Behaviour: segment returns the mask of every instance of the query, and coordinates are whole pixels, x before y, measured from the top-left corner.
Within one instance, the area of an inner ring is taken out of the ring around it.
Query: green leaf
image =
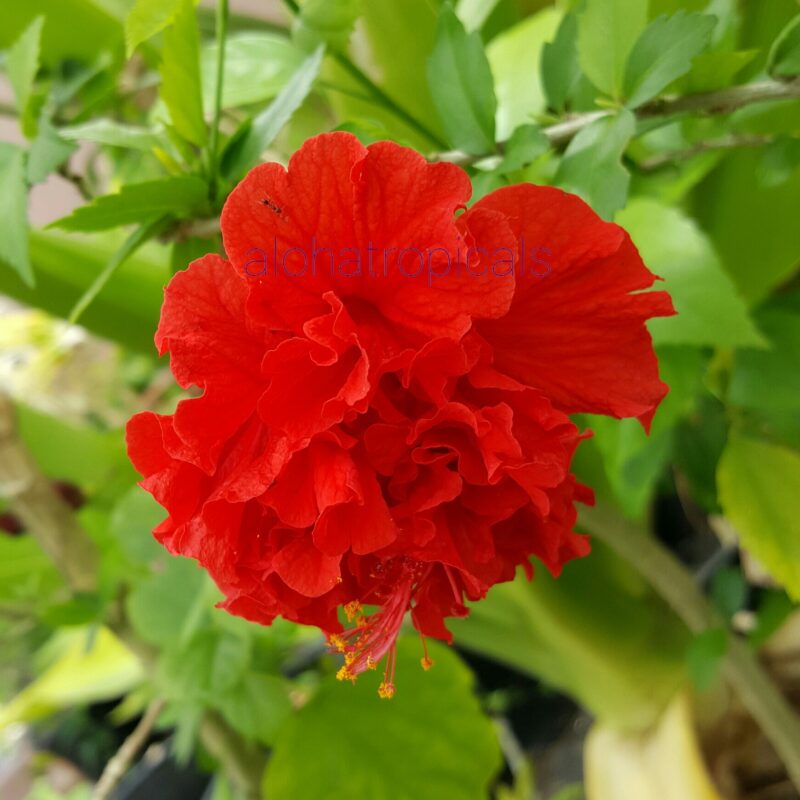
[[[499,0],[458,0],[456,7],[456,13],[459,18],[468,32],[479,30],[498,5]]]
[[[162,78],[161,96],[169,112],[172,123],[180,135],[189,142],[201,147],[205,145],[207,132],[203,114],[202,86],[200,68],[200,40],[193,0],[181,0],[170,26],[165,29],[160,73]]]
[[[475,32],[468,34],[450,6],[446,4],[440,12],[435,45],[427,64],[430,91],[449,142],[454,147],[469,153],[480,154],[491,153],[495,147],[495,119],[496,103],[492,75],[480,36]]]
[[[679,11],[671,16],[661,16],[651,21],[635,43],[627,61],[624,79],[624,92],[629,107],[635,108],[658,94],[672,82],[690,70],[693,58],[706,48],[717,20],[714,16]]]
[[[678,316],[651,320],[647,325],[657,344],[684,344],[722,346],[763,346],[765,341],[749,317],[744,303],[723,269],[711,243],[696,223],[681,211],[650,198],[636,198],[615,218],[630,234],[648,267],[665,281],[663,288],[671,294]]]
[[[718,570],[714,575],[711,582],[710,595],[715,607],[726,620],[730,620],[735,614],[743,608],[747,600],[748,588],[747,583],[740,569],[735,567],[729,567]]]
[[[518,126],[529,123],[546,108],[545,97],[541,82],[535,78],[539,72],[543,46],[555,36],[562,15],[553,8],[545,8],[495,37],[485,49],[494,79],[497,108],[496,121],[498,142],[507,139]]]
[[[39,121],[37,134],[31,144],[27,161],[27,179],[30,184],[36,184],[42,182],[68,158],[76,149],[74,144],[63,139],[44,114],[42,114]]]
[[[270,146],[280,131],[307,97],[320,70],[325,49],[321,46],[305,60],[285,85],[271,104],[248,124],[240,136],[232,138],[222,157],[223,172],[231,178],[236,179],[257,162],[262,153]]]
[[[361,0],[304,0],[294,27],[294,38],[302,48],[308,51],[314,50],[322,43],[329,45],[333,50],[342,50],[346,47],[356,20],[361,10]]]
[[[95,231],[149,220],[158,215],[170,213],[177,217],[184,217],[200,211],[207,201],[206,183],[197,177],[169,177],[151,181],[123,185],[119,192],[95,198],[90,204],[80,207],[68,216],[54,222],[51,226],[71,231]]]
[[[600,720],[623,730],[642,730],[653,724],[684,679],[684,654],[690,637],[684,626],[629,565],[595,539],[590,556],[569,563],[557,580],[541,567],[530,583],[521,572],[513,582],[494,585],[486,599],[472,605],[469,618],[448,622],[459,645],[491,657],[572,696]]]
[[[272,33],[246,32],[229,36],[226,41],[222,106],[227,108],[259,103],[272,98],[277,94],[304,61],[306,55],[284,37]],[[203,107],[208,114],[213,110],[216,76],[217,43],[210,43],[203,47],[201,54],[201,70],[203,90]]]
[[[585,74],[599,90],[616,99],[621,99],[625,66],[634,44],[646,25],[648,4],[645,0],[632,3],[628,0],[587,0],[583,12],[579,15],[577,43],[579,62]]]
[[[497,168],[497,172],[506,173],[515,171],[532,162],[550,148],[550,143],[548,139],[538,126],[529,124],[518,127],[505,144],[503,159]]]
[[[28,243],[27,194],[25,152],[17,146],[0,141],[0,259],[12,267],[27,285],[33,287],[35,280],[30,261]]]
[[[177,557],[168,557],[162,571],[138,583],[127,597],[126,606],[131,625],[143,640],[156,646],[169,647],[185,640],[187,625],[191,623],[192,611],[206,591],[206,576],[194,561]]]
[[[783,585],[794,600],[800,600],[800,454],[787,448],[733,433],[718,467],[718,482],[720,502],[726,516],[739,534],[741,546],[747,550]]]
[[[279,798],[324,798],[328,800],[350,800],[355,797],[385,800],[483,800],[500,764],[499,747],[492,724],[482,713],[472,688],[472,676],[453,652],[438,644],[429,647],[436,666],[426,673],[420,667],[420,641],[403,639],[398,642],[396,676],[397,693],[391,701],[380,701],[376,692],[380,677],[371,671],[361,676],[354,686],[327,677],[312,700],[288,720],[277,739],[265,774],[264,796]],[[314,753],[314,769],[309,768],[308,753]]]
[[[66,318],[76,303],[119,249],[126,235],[120,230],[90,235],[66,234],[62,232],[33,230],[29,238],[31,261],[39,278],[35,290],[26,286],[18,275],[3,264],[0,270],[0,292],[28,305],[38,307],[56,316]],[[153,333],[158,324],[164,284],[169,280],[168,248],[152,241],[145,245],[117,269],[102,293],[82,316],[82,325],[88,329],[138,352],[154,356]]]
[[[769,292],[796,271],[800,250],[798,242],[795,210],[800,203],[800,170],[796,170],[787,181],[775,186],[765,186],[760,180],[761,153],[754,149],[732,152],[694,191],[693,210],[700,225],[711,237],[726,270],[749,305],[764,298]],[[789,113],[798,103],[780,104]]]
[[[694,59],[690,72],[682,82],[687,93],[699,92],[715,90],[729,85],[733,79],[742,69],[753,61],[760,51],[756,49],[725,51],[702,53]]]
[[[688,672],[693,684],[698,691],[703,692],[710,688],[719,675],[723,660],[728,648],[728,632],[723,627],[709,630],[697,635],[692,641],[687,651],[686,662]]]
[[[130,57],[138,45],[154,36],[166,28],[173,20],[181,5],[182,0],[136,0],[125,21],[125,39],[127,56]]]
[[[768,411],[796,413],[798,400],[800,396],[800,371],[797,367],[800,362],[800,315],[779,309],[767,308],[757,314],[756,319],[770,345],[769,349],[742,349],[735,352],[727,396],[728,402],[734,405]]]
[[[769,53],[767,64],[768,71],[771,75],[788,77],[800,74],[800,13],[789,22],[776,39]]]
[[[126,555],[134,562],[143,563],[151,563],[163,554],[163,549],[153,536],[152,531],[164,518],[164,509],[146,492],[138,486],[134,486],[120,499],[113,509],[110,520],[110,533],[117,541]]]
[[[282,726],[292,711],[287,682],[278,676],[257,672],[246,672],[237,684],[214,697],[214,704],[231,725],[244,736],[266,745],[272,745]]]
[[[35,120],[30,117],[29,108],[34,81],[39,68],[40,47],[42,30],[44,23],[44,16],[38,16],[29,25],[19,37],[9,50],[5,64],[8,77],[13,89],[20,118],[20,123],[25,136],[31,139],[35,132]]]
[[[567,14],[562,20],[554,39],[543,46],[541,56],[541,79],[549,107],[560,113],[564,111],[568,99],[580,80],[581,73],[577,52],[578,18],[575,14]]]
[[[635,131],[635,118],[631,112],[623,109],[618,114],[596,120],[579,132],[569,144],[556,174],[556,183],[563,188],[579,195],[590,204],[601,217],[608,219],[626,203],[630,177],[628,172],[621,162],[622,155]]]
[[[62,138],[72,142],[92,142],[105,145],[148,151],[154,147],[163,145],[162,131],[158,129],[141,127],[124,124],[111,119],[95,118],[85,123],[61,128],[57,131]]]
[[[636,419],[616,420],[607,417],[593,416],[587,418],[587,424],[595,433],[593,444],[601,453],[607,478],[620,508],[631,518],[641,518],[652,498],[653,491],[669,460],[673,450],[675,427],[680,420],[693,412],[706,361],[698,349],[686,347],[663,347],[658,350],[661,377],[670,388],[668,395],[660,405],[648,436]]]

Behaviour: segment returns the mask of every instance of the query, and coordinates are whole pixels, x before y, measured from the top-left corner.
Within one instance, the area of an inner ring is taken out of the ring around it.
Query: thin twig
[[[93,800],[107,800],[110,796],[122,778],[132,765],[134,760],[146,743],[158,718],[165,706],[165,701],[159,697],[150,704],[132,732],[125,740],[117,752],[107,763],[100,778],[94,788],[91,796]]]
[[[644,172],[654,171],[671,164],[688,160],[703,153],[731,149],[758,147],[774,142],[774,137],[766,134],[739,134],[711,140],[700,141],[687,148],[665,152],[646,159],[638,163],[638,168]]]
[[[723,628],[728,631],[728,646],[723,665],[724,673],[745,707],[759,725],[781,759],[794,786],[800,791],[800,718],[773,682],[748,644],[727,629],[723,619],[702,594],[693,577],[670,552],[637,526],[605,508],[587,508],[581,513],[580,522],[590,534],[601,540],[635,568],[665,600],[694,633]]]
[[[668,117],[686,113],[706,115],[725,115],[749,104],[782,99],[800,99],[800,77],[791,81],[766,80],[715,91],[654,100],[636,109],[635,113],[638,119],[650,119],[656,117]],[[614,108],[576,114],[554,124],[542,128],[542,132],[556,149],[564,147],[581,131],[596,121],[615,114]],[[444,160],[464,166],[469,166],[493,154],[469,155],[456,151],[433,155],[431,160]],[[502,153],[502,144],[497,148]]]
[[[41,473],[17,432],[13,404],[7,396],[0,391],[0,497],[7,500],[9,508],[24,524],[29,533],[34,536],[73,590],[87,592],[95,589],[98,555],[95,546],[78,524],[70,507],[53,488],[51,482]]]

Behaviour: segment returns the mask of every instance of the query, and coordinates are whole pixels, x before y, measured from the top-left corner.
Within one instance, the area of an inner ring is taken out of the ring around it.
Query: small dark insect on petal
[[[282,213],[282,209],[268,197],[265,197],[261,199],[262,204],[268,207],[274,213],[279,215]]]

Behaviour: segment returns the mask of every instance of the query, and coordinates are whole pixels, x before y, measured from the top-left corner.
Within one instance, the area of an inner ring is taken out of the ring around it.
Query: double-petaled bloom
[[[572,456],[583,435],[567,415],[580,412],[639,418],[646,427],[665,392],[645,322],[674,312],[665,292],[643,292],[655,282],[624,229],[603,221],[580,199],[557,189],[526,184],[499,189],[465,210],[472,189],[466,172],[448,163],[429,164],[417,153],[387,141],[365,147],[347,133],[311,138],[285,168],[269,162],[254,169],[229,196],[221,218],[227,260],[209,254],[176,275],[167,288],[156,343],[181,386],[201,388],[202,396],[181,401],[173,415],[137,414],[127,426],[129,453],[147,488],[169,513],[154,533],[170,551],[197,559],[221,588],[228,611],[267,625],[277,616],[321,628],[346,659],[339,676],[349,679],[385,660],[381,696],[393,694],[393,646],[407,611],[422,637],[451,640],[444,618],[467,615],[466,600],[480,600],[495,583],[511,580],[520,564],[531,574],[532,555],[557,574],[565,562],[589,552],[588,539],[575,533],[576,502],[592,503],[592,494],[569,473]]]

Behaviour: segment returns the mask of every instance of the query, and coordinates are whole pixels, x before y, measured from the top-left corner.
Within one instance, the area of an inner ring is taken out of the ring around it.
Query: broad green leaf
[[[455,10],[457,15],[468,32],[476,31],[480,29],[486,21],[498,4],[499,0],[458,0]]]
[[[232,726],[244,736],[266,745],[272,745],[283,724],[292,712],[292,706],[289,696],[289,684],[279,676],[249,671],[244,673],[236,684],[214,696],[213,703]]]
[[[739,534],[741,546],[748,551],[782,584],[793,599],[800,600],[800,454],[787,448],[734,433],[730,438],[718,468],[719,497],[724,513]]]
[[[370,53],[370,60],[380,77],[380,84],[387,94],[417,118],[424,121],[429,129],[441,139],[443,134],[428,85],[426,61],[434,46],[440,1],[436,0],[382,0],[378,3],[364,2],[361,22]],[[380,138],[393,138],[399,141],[407,141],[421,150],[440,147],[401,121],[387,110],[373,103],[343,94],[332,92],[328,97],[342,120],[375,120],[387,132]],[[325,77],[359,93],[358,87],[340,66],[328,60]]]
[[[85,123],[61,128],[58,132],[61,138],[74,142],[92,142],[105,145],[141,150],[150,150],[154,147],[162,145],[162,130],[155,128],[146,128],[124,124],[111,119],[95,118]]]
[[[579,132],[571,141],[559,166],[555,181],[561,187],[579,195],[590,204],[601,217],[608,219],[626,203],[630,177],[628,172],[621,162],[622,155],[635,131],[635,119],[631,111],[621,110],[618,114],[596,120]]]
[[[49,174],[58,168],[76,149],[74,143],[64,140],[43,113],[39,121],[37,134],[30,146],[27,162],[27,179],[30,184],[36,184],[45,180]]]
[[[324,50],[321,45],[313,54],[306,59],[286,83],[272,103],[249,123],[239,137],[234,137],[223,154],[223,169],[226,175],[236,179],[257,162],[262,153],[271,145],[275,138],[309,94],[321,67]]]
[[[153,536],[152,531],[164,518],[164,510],[150,495],[138,486],[133,486],[118,502],[113,509],[110,521],[110,531],[128,557],[133,561],[139,563],[150,563],[163,554],[163,549]]]
[[[505,173],[517,170],[530,163],[550,148],[550,142],[538,126],[534,125],[522,125],[514,131],[509,140],[505,142],[503,159],[496,171]]]
[[[468,619],[448,622],[459,645],[494,658],[572,696],[600,720],[623,730],[643,730],[655,721],[684,678],[684,653],[690,637],[684,626],[629,565],[595,539],[590,556],[569,563],[557,580],[541,566],[530,583],[521,572],[513,582],[494,585],[486,599],[472,605]]]
[[[735,352],[727,396],[728,402],[735,405],[767,411],[797,413],[800,389],[800,314],[778,309],[767,308],[756,315],[756,319],[769,343],[769,349],[740,349]]]
[[[263,102],[274,97],[303,62],[306,56],[286,38],[272,33],[246,32],[228,36],[226,43],[222,106],[226,108]],[[214,42],[203,47],[201,54],[201,71],[203,90],[203,107],[209,115],[213,110],[217,48]]]
[[[44,65],[60,69],[61,62],[72,59],[88,64],[97,59],[98,53],[121,51],[123,31],[119,16],[100,6],[99,1],[75,0],[26,0],[22,2],[5,2],[2,6],[2,23],[0,27],[0,48],[8,49],[38,15],[44,15],[45,21],[42,33],[40,60]],[[119,67],[121,59],[115,59],[113,63],[114,72]]]
[[[331,49],[342,50],[346,47],[356,20],[360,13],[362,4],[361,0],[304,0],[294,27],[294,36],[299,45],[308,51],[314,50],[321,44],[327,44]]]
[[[712,31],[717,21],[713,16],[680,11],[671,16],[661,16],[649,23],[636,42],[628,58],[624,78],[624,93],[629,107],[635,108],[658,94],[672,82],[690,70],[693,58],[702,52],[709,43]]]
[[[768,70],[772,75],[788,77],[800,74],[800,14],[798,14],[783,30],[773,44],[768,57]]]
[[[139,660],[107,629],[96,631],[86,628],[74,630],[62,630],[57,634],[60,654],[48,668],[6,705],[0,708],[0,730],[12,723],[38,719],[59,709],[113,699],[129,691],[142,681],[143,673]]]
[[[35,281],[30,261],[28,242],[27,193],[25,153],[21,148],[0,141],[0,260],[12,267],[28,286],[33,286]]]
[[[747,50],[722,51],[702,53],[694,59],[690,72],[681,82],[681,86],[688,93],[710,91],[727,86],[742,69],[752,62],[759,52],[756,48]]]
[[[193,623],[193,610],[201,604],[203,597],[209,597],[208,609],[211,605],[205,574],[194,561],[178,557],[167,557],[163,570],[136,584],[126,600],[127,612],[131,623],[137,634],[146,642],[163,647],[176,646],[187,639],[187,630]]]
[[[480,154],[492,153],[495,146],[495,119],[496,103],[492,75],[480,36],[476,32],[467,33],[451,6],[443,6],[440,13],[435,46],[428,60],[428,76],[430,91],[449,142],[454,147],[469,153]]]
[[[748,304],[752,304],[764,298],[772,288],[784,281],[795,271],[800,260],[800,242],[797,235],[796,210],[800,204],[800,170],[796,170],[787,181],[775,186],[766,186],[759,180],[761,155],[757,149],[737,151],[727,156],[694,192],[693,211],[700,225],[710,236],[722,260],[724,268],[733,279]]]
[[[553,8],[545,8],[495,37],[485,49],[494,79],[495,92],[497,100],[497,139],[502,142],[520,125],[530,123],[536,115],[544,111],[546,104],[543,88],[538,78],[543,48],[546,42],[551,41],[555,35],[562,15]]]
[[[172,123],[180,135],[189,142],[199,146],[205,145],[207,132],[203,114],[202,88],[200,68],[200,39],[193,0],[180,0],[178,8],[171,23],[165,30],[160,71],[162,79],[161,96],[169,112]]]
[[[670,293],[677,312],[677,317],[653,319],[647,324],[656,344],[679,344],[708,345],[726,347],[763,345],[764,341],[748,315],[746,306],[723,269],[711,243],[693,220],[677,209],[648,198],[636,198],[615,217],[616,221],[628,231],[650,269],[665,280],[663,288]]]
[[[29,113],[29,105],[35,77],[38,72],[42,29],[44,24],[44,16],[37,16],[15,42],[8,52],[5,65],[9,80],[13,89],[19,114],[21,127],[27,138],[31,138],[35,132],[35,122]]]
[[[130,57],[138,45],[164,30],[173,20],[181,5],[182,0],[136,0],[125,21],[125,38],[127,55]]]
[[[30,235],[31,261],[39,278],[36,289],[31,289],[5,264],[0,264],[0,291],[22,303],[40,308],[56,316],[66,318],[76,303],[121,245],[125,232],[115,231],[91,235],[66,234],[62,232],[34,230]],[[116,271],[100,295],[81,318],[81,324],[89,330],[149,356],[154,356],[153,333],[158,324],[164,284],[169,280],[168,248],[153,241],[147,244]]]
[[[147,221],[159,215],[170,213],[176,217],[187,216],[202,210],[207,198],[205,182],[195,177],[170,177],[146,182],[123,185],[119,192],[95,198],[90,204],[80,207],[68,216],[54,222],[52,226],[71,231],[96,231],[128,224]]]
[[[35,410],[19,403],[16,408],[20,436],[33,456],[38,466],[48,477],[74,483],[90,494],[98,492],[111,485],[130,486],[137,476],[126,456],[124,443],[119,431],[101,431],[87,425],[79,425]]]
[[[55,591],[63,591],[64,583],[50,558],[44,552],[36,539],[29,535],[17,536],[0,535],[0,599],[7,602],[22,603],[34,608],[41,602],[49,599]]]
[[[581,78],[581,72],[577,54],[578,17],[574,14],[567,14],[562,20],[554,39],[543,46],[541,56],[541,80],[549,107],[560,113],[564,111],[567,100]]]
[[[622,97],[623,81],[626,63],[634,44],[646,25],[648,6],[647,0],[586,0],[584,10],[579,15],[577,43],[579,62],[584,72],[596,87],[606,94],[617,99]]]
[[[354,686],[327,676],[311,701],[287,721],[276,741],[265,775],[264,796],[279,798],[321,798],[339,800],[361,797],[379,800],[483,800],[500,764],[499,747],[492,724],[482,713],[472,687],[472,676],[453,652],[438,644],[429,647],[436,666],[426,673],[420,667],[421,650],[418,639],[398,641],[396,676],[397,693],[391,701],[381,701],[376,692],[381,675],[369,672],[361,676]],[[314,753],[313,769],[309,768],[308,753]]]

